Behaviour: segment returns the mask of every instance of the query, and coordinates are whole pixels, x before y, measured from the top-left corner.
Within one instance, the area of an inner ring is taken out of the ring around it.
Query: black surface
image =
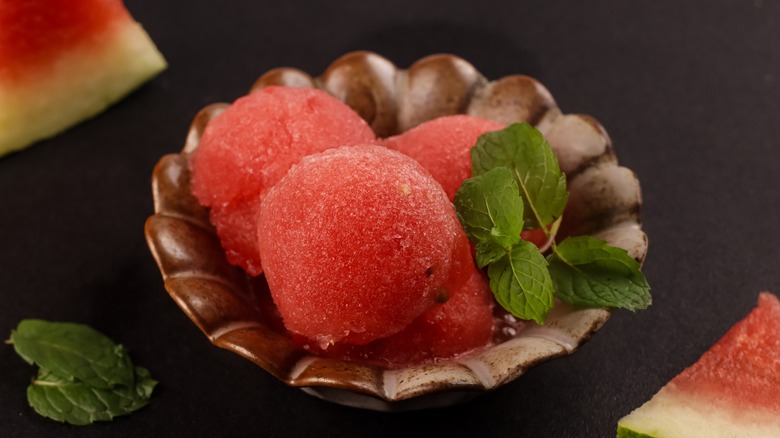
[[[129,10],[142,22],[170,63],[169,69],[107,112],[31,149],[0,159],[0,336],[7,336],[21,319],[30,317],[88,323],[128,346],[136,362],[148,368],[160,383],[150,406],[131,416],[86,428],[67,427],[39,417],[27,406],[25,390],[34,372],[7,346],[0,346],[0,434],[4,437],[81,436],[397,436],[420,430],[466,436],[613,437],[617,420],[651,397],[663,384],[695,360],[755,305],[759,290],[780,291],[780,186],[775,177],[780,155],[780,3],[765,0],[602,2],[554,1],[366,2],[174,1],[127,0]],[[152,212],[150,174],[160,156],[181,149],[190,120],[203,105],[239,98],[262,72],[277,66],[293,66],[317,75],[339,55],[357,49],[373,49],[403,67],[430,53],[451,52],[469,60],[490,79],[513,73],[529,73],[548,87],[564,112],[593,114],[608,129],[621,163],[637,172],[643,186],[643,222],[651,244],[644,270],[653,288],[654,306],[640,313],[618,312],[594,338],[573,355],[541,365],[507,386],[466,404],[443,410],[391,415],[351,409],[323,402],[282,384],[250,362],[212,346],[168,297],[143,237],[143,222]]]

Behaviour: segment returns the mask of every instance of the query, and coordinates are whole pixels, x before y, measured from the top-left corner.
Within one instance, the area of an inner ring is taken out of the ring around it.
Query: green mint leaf
[[[116,344],[103,334],[85,325],[70,323],[49,322],[40,320],[23,320],[11,334],[10,340],[18,354],[30,364],[35,364],[64,379],[74,382],[78,381],[96,388],[109,389],[116,385],[132,386],[134,379],[134,371],[127,350],[122,346]]]
[[[520,235],[523,229],[523,204],[519,194],[519,190],[509,169],[500,167],[493,169],[478,176],[465,180],[459,188],[455,196],[454,203],[458,217],[469,239],[474,243],[491,242],[506,250],[510,249],[513,245],[520,241]]]
[[[137,396],[141,399],[149,400],[154,388],[159,382],[152,378],[150,372],[145,368],[136,365],[135,370],[135,389]]]
[[[494,294],[498,303],[505,309],[518,318],[535,321],[541,325],[553,306],[553,283],[548,270],[546,261],[534,244],[524,241],[519,241],[510,251],[506,252],[504,257],[488,266],[488,274],[490,281],[490,287]]]
[[[75,425],[87,425],[97,421],[109,421],[114,417],[131,413],[147,405],[153,389],[157,382],[150,376],[148,370],[140,367],[135,367],[133,384],[129,386],[117,385],[109,389],[101,388],[95,388],[85,383],[64,378],[44,369],[40,370],[37,379],[29,386],[27,391],[28,401],[35,411],[41,415],[61,422],[65,422]]]
[[[556,287],[556,294],[561,300],[574,305],[589,307],[599,307],[622,308],[634,310],[647,308],[652,302],[647,281],[641,272],[639,263],[629,256],[625,250],[609,246],[605,241],[587,236],[578,236],[565,239],[548,258],[550,272]]]
[[[543,227],[551,223],[562,214],[568,199],[565,174],[561,172],[556,156],[542,134],[534,127],[526,123],[511,125],[502,130],[489,132],[481,136],[471,151],[472,167],[472,174],[476,176],[482,175],[496,168],[503,167],[511,170],[521,193],[525,204],[524,215],[526,230]]]
[[[506,249],[494,242],[490,241],[478,242],[475,246],[476,252],[476,261],[477,265],[480,269],[501,259],[507,253],[507,249]]]

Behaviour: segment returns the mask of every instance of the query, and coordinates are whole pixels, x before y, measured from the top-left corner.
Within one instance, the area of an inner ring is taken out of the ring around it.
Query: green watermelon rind
[[[617,438],[656,438],[654,436],[639,432],[633,430],[625,427],[619,424],[617,432]]]
[[[775,438],[780,437],[780,420],[773,412],[752,410],[744,412],[707,397],[681,393],[672,387],[665,387],[650,400],[619,421],[617,431],[617,438],[683,438],[721,438],[730,437]]]

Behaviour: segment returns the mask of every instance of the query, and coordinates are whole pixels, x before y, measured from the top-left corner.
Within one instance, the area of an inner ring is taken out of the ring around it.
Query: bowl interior
[[[214,228],[208,221],[208,211],[196,202],[190,191],[189,155],[196,149],[207,123],[222,112],[228,104],[213,104],[200,111],[192,122],[182,153],[163,156],[155,168],[152,181],[156,212],[146,221],[146,239],[163,277],[167,292],[213,344],[244,356],[290,386],[303,387],[310,394],[342,404],[377,410],[403,410],[443,406],[464,400],[517,378],[528,368],[555,357],[572,353],[607,321],[611,313],[604,309],[576,309],[558,302],[543,326],[527,322],[494,346],[474,356],[395,370],[314,356],[291,341],[274,306],[263,277],[252,278],[227,262]],[[418,60],[409,69],[400,69],[381,56],[368,52],[353,52],[338,59],[318,78],[292,68],[276,68],[259,77],[251,91],[270,85],[311,86],[325,90],[354,108],[381,137],[397,134],[433,118],[454,114],[470,114],[504,123],[529,122],[541,129],[556,153],[569,182],[570,200],[559,235],[591,234],[625,250],[641,263],[647,251],[647,238],[640,226],[641,195],[638,180],[630,170],[619,166],[606,131],[593,117],[562,114],[549,92],[539,82],[527,76],[515,75],[488,82],[470,63],[453,55],[435,55]]]

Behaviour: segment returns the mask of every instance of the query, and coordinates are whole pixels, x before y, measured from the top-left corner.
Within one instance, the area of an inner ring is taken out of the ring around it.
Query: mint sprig
[[[116,416],[128,414],[148,404],[153,389],[157,382],[151,378],[149,371],[140,367],[133,366],[126,348],[115,343],[101,333],[86,325],[38,320],[23,320],[11,334],[9,342],[14,345],[14,349],[26,362],[39,366],[38,376],[27,389],[28,401],[36,412],[51,419],[76,425],[85,425],[97,421],[106,421]]]
[[[482,267],[497,260],[521,240],[520,235],[523,229],[523,203],[517,185],[514,181],[512,173],[507,168],[495,168],[479,176],[465,180],[456,194],[454,201],[459,219],[466,232],[476,245],[478,266]]]
[[[517,317],[543,323],[553,305],[553,296],[576,306],[622,308],[633,310],[647,308],[651,302],[649,287],[638,263],[622,249],[609,246],[605,241],[585,236],[570,237],[557,245],[554,239],[568,199],[565,174],[561,172],[556,156],[542,134],[530,124],[512,124],[505,129],[483,134],[471,151],[473,177],[463,182],[455,197],[456,212],[469,239],[475,244],[477,264],[481,268],[487,266],[491,289],[500,305]],[[550,254],[546,259],[533,244],[520,240],[520,231],[541,228],[552,241]]]
[[[106,336],[86,326],[70,323],[55,323],[39,320],[22,320],[11,336],[11,340],[17,353],[30,364],[36,364],[44,369],[50,370],[57,375],[65,377],[72,381],[79,380],[90,386],[105,389],[118,385],[130,385],[133,381],[133,369],[125,348],[116,344]]]
[[[495,168],[504,167],[511,171],[520,190],[525,207],[524,219],[526,231],[546,226],[562,215],[568,199],[565,174],[561,172],[557,159],[549,144],[540,132],[528,123],[508,125],[505,129],[486,133],[480,137],[471,151],[472,167],[472,174],[477,177]]]
[[[556,285],[557,296],[570,304],[583,306],[618,307],[634,310],[646,308],[652,303],[648,284],[640,269],[639,263],[628,255],[625,250],[609,246],[605,241],[587,236],[568,237],[557,246],[555,251],[548,256],[549,268]]]
[[[129,414],[147,405],[152,391],[157,382],[151,378],[148,370],[141,367],[135,367],[134,383],[130,386],[120,385],[105,389],[92,387],[81,381],[74,381],[63,378],[45,369],[41,369],[37,377],[27,389],[28,400],[36,412],[43,416],[74,425],[87,425],[97,421],[108,421],[117,416]]]
[[[521,240],[520,235],[523,230],[523,216],[524,204],[511,171],[503,167],[498,167],[465,181],[457,191],[454,201],[458,217],[469,238],[475,243],[477,265],[481,268],[487,266],[491,289],[500,305],[518,317],[543,322],[552,305],[553,295],[553,284],[547,269],[547,262],[532,243]]]
[[[542,324],[553,305],[553,283],[545,259],[533,243],[521,241],[505,253],[503,257],[488,266],[488,276],[490,280],[490,286],[498,303],[515,316]]]

